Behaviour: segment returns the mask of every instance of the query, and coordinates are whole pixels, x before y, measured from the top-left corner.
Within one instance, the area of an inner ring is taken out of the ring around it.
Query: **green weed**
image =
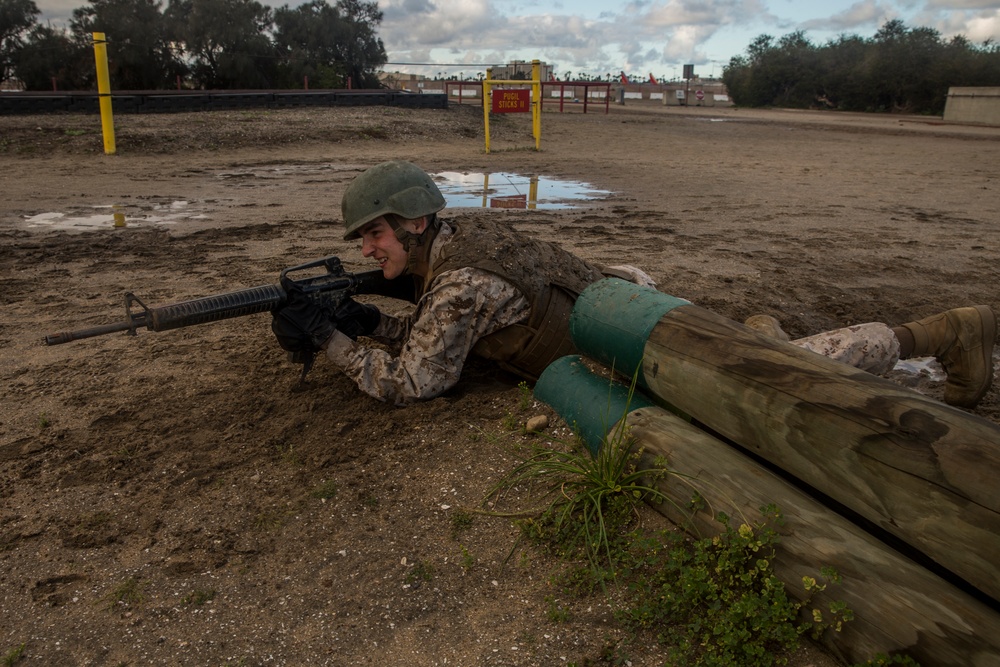
[[[142,448],[140,443],[132,442],[121,446],[117,451],[118,457],[124,461],[130,461],[137,457]]]
[[[329,480],[322,483],[311,492],[312,497],[323,500],[327,500],[335,497],[337,490],[337,486],[335,482],[331,480]]]
[[[455,538],[461,533],[471,528],[473,521],[473,515],[465,510],[459,509],[452,514],[451,519],[452,534]]]
[[[792,600],[772,569],[778,535],[772,526],[781,520],[776,507],[762,508],[766,521],[755,526],[744,523],[735,528],[725,514],[718,516],[724,531],[718,536],[692,541],[677,532],[665,531],[656,537],[643,539],[637,536],[630,553],[631,596],[617,616],[631,628],[658,629],[660,639],[670,647],[675,664],[696,664],[711,667],[767,667],[784,663],[783,655],[798,645],[801,634],[809,632],[816,636],[828,629],[837,631],[854,616],[843,603],[834,602],[826,612],[808,607],[811,597],[828,586],[810,577],[803,577],[804,600]],[[835,572],[826,569],[823,574],[829,583],[840,581]],[[800,621],[802,611],[811,611],[812,620]]]
[[[303,461],[293,445],[289,443],[278,443],[274,445],[277,456],[280,461],[286,464],[296,466],[302,465]]]
[[[523,535],[534,541],[547,543],[568,559],[582,554],[594,572],[607,568],[613,577],[615,560],[612,545],[638,514],[637,506],[645,501],[657,503],[668,500],[652,483],[670,472],[663,468],[638,469],[636,465],[642,455],[626,427],[622,426],[611,435],[593,457],[583,448],[577,447],[570,451],[561,451],[539,446],[491,491],[491,496],[498,496],[514,486],[538,483],[543,485],[546,501],[542,508],[519,522]]]
[[[281,526],[283,516],[281,512],[270,510],[272,511],[263,511],[257,514],[253,522],[253,527],[258,530],[265,531],[273,530]]]
[[[139,605],[145,600],[145,596],[143,592],[144,585],[138,578],[131,577],[113,589],[105,598],[108,603],[108,608],[112,609],[117,605],[126,606]]]
[[[187,605],[200,606],[212,600],[216,594],[216,590],[210,590],[196,589],[182,599],[182,602]]]
[[[567,609],[560,605],[556,599],[552,596],[546,596],[544,600],[547,606],[546,612],[546,616],[549,621],[553,623],[564,623],[569,621],[571,617],[571,613]]]
[[[501,421],[501,427],[503,431],[509,433],[517,431],[520,429],[519,419],[515,414],[508,412]]]
[[[532,390],[527,383],[527,382],[523,381],[518,384],[519,395],[518,406],[521,411],[525,411],[531,407],[533,403],[533,395]]]
[[[405,583],[413,585],[422,582],[430,581],[433,577],[434,573],[434,569],[432,565],[422,560],[418,560],[409,571],[405,578]]]
[[[40,429],[46,429],[51,426],[51,422],[45,413],[40,413],[38,420],[38,425]]]
[[[874,658],[864,663],[858,663],[852,667],[887,667],[893,665],[899,665],[903,667],[920,667],[920,663],[908,656],[902,655],[897,655],[889,656],[883,653],[878,653]]]
[[[461,555],[460,563],[464,571],[468,572],[472,569],[475,563],[475,559],[474,558],[464,545],[460,545]]]
[[[2,663],[3,667],[11,667],[21,660],[24,654],[26,644],[22,643],[17,647],[11,649],[5,653],[2,659]]]

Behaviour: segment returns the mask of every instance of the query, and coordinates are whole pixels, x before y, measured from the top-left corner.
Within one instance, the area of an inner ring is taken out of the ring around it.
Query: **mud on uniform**
[[[536,377],[550,361],[573,351],[568,335],[568,318],[575,296],[590,283],[611,274],[648,287],[656,287],[651,278],[636,267],[622,266],[601,270],[552,244],[523,239],[497,224],[477,222],[474,228],[444,223],[419,262],[410,267],[418,282],[416,309],[402,318],[383,313],[372,338],[388,342],[403,342],[398,355],[357,343],[338,331],[327,346],[327,357],[370,396],[399,405],[439,396],[458,382],[467,356],[473,354],[497,361],[502,367],[527,377]],[[892,368],[898,358],[899,343],[886,325],[872,324],[843,329],[792,342],[805,348],[862,369],[881,374]]]

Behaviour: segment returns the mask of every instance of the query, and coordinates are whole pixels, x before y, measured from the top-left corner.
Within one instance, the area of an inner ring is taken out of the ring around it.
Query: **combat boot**
[[[990,307],[981,305],[953,309],[918,321],[902,324],[914,337],[914,349],[907,357],[933,356],[940,362],[947,374],[944,396],[944,401],[949,404],[969,408],[974,407],[990,387],[993,377],[992,355],[996,330],[996,318]]]
[[[763,334],[776,339],[789,342],[790,338],[787,333],[783,331],[777,319],[771,316],[762,314],[752,316],[745,321],[745,325]]]

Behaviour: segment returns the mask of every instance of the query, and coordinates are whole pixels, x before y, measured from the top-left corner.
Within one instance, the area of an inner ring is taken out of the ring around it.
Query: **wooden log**
[[[821,639],[837,656],[850,663],[868,661],[877,653],[903,652],[927,666],[1000,667],[1000,613],[895,551],[732,447],[693,425],[637,396],[629,400],[624,387],[609,387],[607,380],[592,375],[578,357],[566,357],[552,364],[539,379],[534,395],[552,406],[569,422],[574,422],[594,452],[604,437],[618,426],[608,423],[608,415],[621,414],[642,452],[641,466],[653,468],[658,457],[666,459],[669,469],[689,479],[667,474],[655,483],[659,489],[683,507],[696,490],[706,504],[694,514],[685,514],[668,502],[652,506],[680,526],[702,536],[717,534],[722,526],[714,519],[718,510],[754,522],[761,521],[760,507],[774,503],[780,508],[786,522],[777,529],[781,537],[774,564],[775,573],[792,597],[803,598],[802,576],[817,576],[823,565],[835,568],[843,580],[812,599],[810,608],[828,608],[829,602],[842,599],[856,615],[839,634],[828,630]]]
[[[638,383],[656,397],[676,407],[719,434],[753,452],[900,539],[1000,602],[1000,426],[872,375],[787,343],[764,336],[742,325],[678,299],[616,279],[606,279],[587,288],[576,303],[569,327],[579,351],[625,374],[638,373]]]

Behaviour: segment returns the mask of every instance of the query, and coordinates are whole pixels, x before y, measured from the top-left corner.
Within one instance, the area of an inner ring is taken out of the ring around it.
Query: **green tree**
[[[913,112],[926,107],[933,96],[932,90],[936,84],[928,78],[940,45],[940,34],[931,28],[908,29],[901,20],[892,20],[884,24],[874,36],[867,75],[876,104],[874,109],[902,112]],[[945,95],[947,91],[947,84],[943,84]]]
[[[176,76],[183,73],[184,67],[172,50],[160,2],[156,0],[89,0],[89,5],[74,10],[70,28],[79,42],[92,42],[92,32],[105,33],[112,89],[124,90],[160,89],[172,86]]]
[[[307,76],[312,86],[323,88],[346,87],[347,69],[345,63],[341,62],[336,37],[341,31],[342,18],[338,10],[323,0],[313,0],[294,9],[284,6],[274,12],[274,42],[276,51],[280,56],[280,84],[289,87],[299,86]]]
[[[26,90],[51,90],[54,86],[59,90],[79,90],[94,89],[95,71],[92,47],[88,44],[82,44],[73,39],[67,32],[44,25],[36,25],[29,34],[23,46],[18,52],[14,65],[14,74],[23,84]]]
[[[826,44],[818,53],[818,65],[820,69],[818,97],[817,101],[822,108],[834,108],[850,110],[863,110],[868,102],[867,83],[862,75],[869,48],[865,40],[855,35],[841,35]]]
[[[34,0],[0,0],[0,82],[7,81],[13,74],[14,65],[18,51],[24,46],[24,38],[35,25],[40,12]]]
[[[775,49],[773,36],[762,34],[753,39],[746,51],[746,55],[733,57],[723,71],[723,81],[726,85],[730,95],[735,103],[742,106],[771,106],[774,102],[774,91],[770,69],[770,55]]]
[[[381,39],[377,37],[377,29],[383,18],[383,13],[379,10],[376,2],[366,2],[362,0],[339,0],[336,6],[344,20],[341,29],[336,36],[340,54],[340,62],[345,64],[354,88],[379,88],[380,84],[377,74],[387,61],[384,45]]]
[[[191,58],[194,83],[209,89],[266,88],[275,85],[278,70],[275,50],[268,35],[273,23],[271,9],[254,0],[180,0],[169,5],[167,12],[174,38],[183,43],[185,52]]]
[[[732,58],[723,72],[723,79],[735,104],[747,106],[831,107],[846,110],[942,114],[950,86],[995,86],[1000,84],[1000,50],[991,41],[976,47],[960,36],[945,42],[936,30],[929,28],[908,28],[902,21],[886,22],[871,39],[842,35],[819,48],[812,46],[800,32],[788,34],[777,42],[766,34],[753,39],[744,55]]]

